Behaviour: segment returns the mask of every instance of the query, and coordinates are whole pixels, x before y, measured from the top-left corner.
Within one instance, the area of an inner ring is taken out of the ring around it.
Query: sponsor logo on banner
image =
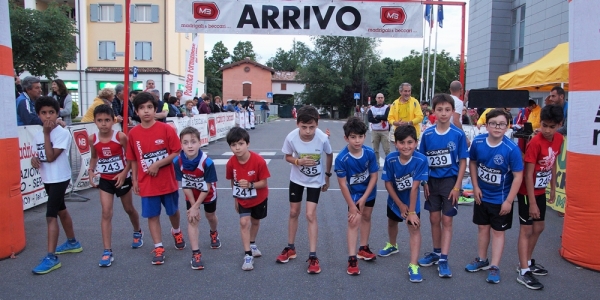
[[[594,130],[593,128],[592,145],[597,146],[598,146],[599,141],[600,137],[600,129],[595,128]],[[600,108],[599,106],[598,110],[597,114],[596,114],[594,122],[596,126],[599,124],[600,124]]]
[[[556,158],[556,178],[552,178],[556,183],[555,198],[555,202],[551,204],[550,202],[546,205],[557,211],[561,212],[565,212],[566,198],[566,169],[567,147],[567,137],[565,137],[559,154]],[[550,183],[546,189],[546,198],[549,199],[550,195],[551,188]]]
[[[403,7],[381,7],[380,19],[382,24],[391,25],[401,25],[405,23],[406,21],[406,14]]]
[[[192,2],[193,10],[193,17],[198,20],[212,21],[218,18],[220,12],[218,6],[213,2]]]
[[[212,137],[216,137],[217,132],[216,129],[215,119],[213,118],[209,118],[208,122],[209,130],[209,136]]]
[[[72,135],[73,135],[73,139],[78,149],[80,154],[86,154],[90,152],[90,146],[88,142],[88,134],[86,129],[82,127],[82,129],[73,130]]]

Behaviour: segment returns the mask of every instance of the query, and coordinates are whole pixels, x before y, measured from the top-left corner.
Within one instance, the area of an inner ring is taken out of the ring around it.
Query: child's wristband
[[[295,159],[294,165],[295,164],[297,167],[298,165],[298,163],[299,159]]]
[[[454,191],[460,191],[460,189],[459,188],[455,188],[455,187],[451,189]]]
[[[407,215],[416,215],[416,212],[414,211],[410,212],[407,212]]]

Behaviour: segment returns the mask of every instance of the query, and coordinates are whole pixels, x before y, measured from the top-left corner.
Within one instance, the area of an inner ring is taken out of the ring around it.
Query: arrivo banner
[[[325,35],[371,37],[417,38],[423,37],[423,9],[421,3],[386,2],[366,1],[367,2],[351,1],[255,1],[245,0],[240,1],[226,0],[206,1],[176,0],[176,9],[175,24],[177,32],[193,33],[197,32],[219,34],[266,34],[289,35]]]

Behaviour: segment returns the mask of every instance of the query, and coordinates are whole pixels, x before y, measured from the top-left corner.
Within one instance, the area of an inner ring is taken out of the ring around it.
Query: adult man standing
[[[179,88],[176,92],[176,98],[180,101],[178,102],[182,103],[181,99],[183,94],[183,91],[180,89]]]
[[[144,92],[149,92],[155,89],[155,84],[154,80],[150,79],[149,78],[146,82],[146,90],[145,88]]]
[[[408,83],[402,83],[399,88],[400,97],[394,101],[390,107],[389,106],[388,122],[393,125],[390,137],[390,141],[394,142],[394,137],[393,133],[396,127],[403,125],[411,125],[415,127],[417,134],[421,134],[420,125],[423,118],[423,113],[421,109],[419,101],[413,97],[411,95],[412,86]]]
[[[115,96],[112,102],[112,107],[115,115],[117,119],[118,123],[122,123],[123,119],[124,96],[124,85],[122,84],[117,84],[115,88]],[[128,114],[128,116],[132,116],[130,115]]]
[[[462,100],[459,98],[463,90],[462,83],[459,81],[453,81],[450,85],[450,94],[454,101],[455,105],[455,110],[451,118],[451,123],[462,130],[462,114],[464,105]]]
[[[372,145],[375,152],[377,163],[379,164],[380,156],[379,154],[380,142],[383,148],[386,158],[390,151],[390,144],[388,138],[390,126],[388,122],[389,106],[384,103],[384,96],[381,92],[376,95],[376,105],[372,106],[368,112],[368,120],[371,124]]]
[[[211,112],[211,111],[209,107],[210,99],[208,96],[204,95],[202,99],[202,101],[199,101],[198,106],[198,110],[199,114],[210,114]]]
[[[161,100],[160,99],[160,91],[154,89],[150,91],[150,92],[158,103],[158,105],[155,116],[155,119],[162,122],[166,122],[166,119],[169,111],[168,104]]]
[[[35,110],[35,100],[41,96],[42,91],[41,86],[40,79],[32,76],[28,76],[23,79],[21,83],[23,88],[23,93],[16,99],[17,121],[17,126],[32,125],[43,125]]]
[[[541,108],[534,100],[530,99],[528,103],[529,114],[527,117],[527,122],[531,123],[534,130],[538,130],[540,128],[541,124]]]
[[[558,129],[558,132],[565,136],[567,135],[567,120],[568,104],[565,100],[565,93],[564,89],[558,86],[552,88],[549,96],[545,100],[547,104],[558,105],[563,107],[564,118],[562,127]]]

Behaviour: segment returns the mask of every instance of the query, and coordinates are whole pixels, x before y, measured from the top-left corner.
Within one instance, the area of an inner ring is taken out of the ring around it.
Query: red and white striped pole
[[[25,248],[25,234],[23,208],[21,189],[19,146],[16,116],[15,88],[12,50],[8,0],[0,0],[0,92],[0,105],[7,111],[0,120],[0,148],[2,152],[2,159],[0,159],[0,201],[0,246],[0,259],[12,256]]]

